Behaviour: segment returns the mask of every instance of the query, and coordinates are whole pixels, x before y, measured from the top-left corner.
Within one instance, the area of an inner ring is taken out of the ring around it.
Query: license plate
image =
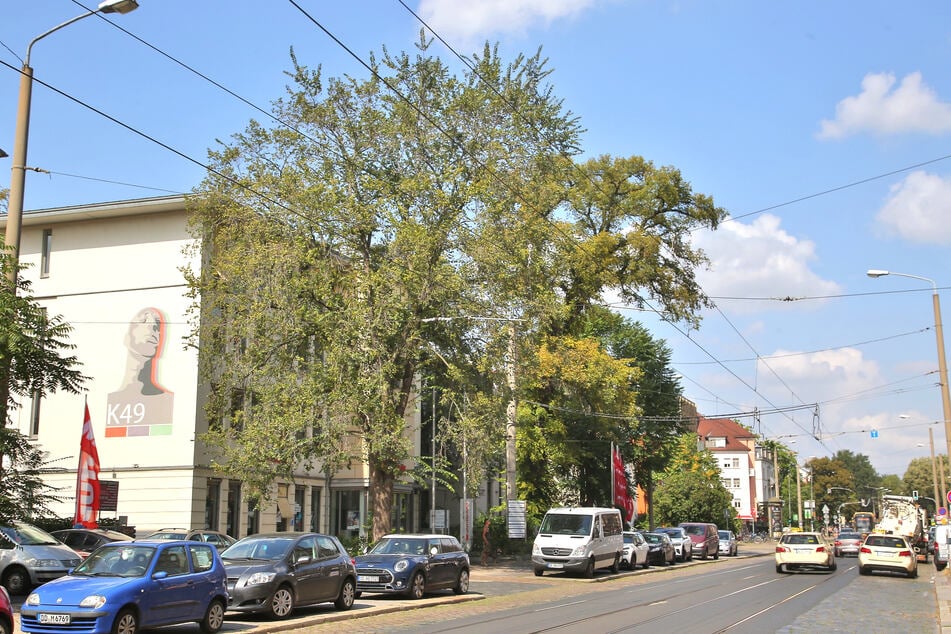
[[[563,568],[563,564],[559,563],[550,563],[549,562],[548,567],[554,569],[561,569]]]
[[[365,575],[358,575],[357,580],[359,582],[375,583],[379,581],[379,577],[375,576]]]
[[[39,613],[39,624],[70,624],[70,614],[51,614]]]
[[[894,558],[895,554],[893,552],[887,551],[876,551],[876,555],[883,558]]]

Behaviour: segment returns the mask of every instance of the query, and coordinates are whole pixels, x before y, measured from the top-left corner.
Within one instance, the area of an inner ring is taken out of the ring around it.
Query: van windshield
[[[706,527],[703,525],[685,525],[683,527],[686,533],[690,535],[697,535],[701,536],[705,535],[706,531]]]
[[[544,518],[538,532],[549,534],[558,534],[591,535],[591,515],[558,514],[547,513]]]

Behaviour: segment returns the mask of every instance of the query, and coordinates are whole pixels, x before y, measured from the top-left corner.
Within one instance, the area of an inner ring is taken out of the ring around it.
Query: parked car
[[[727,530],[718,530],[718,536],[719,540],[718,544],[719,554],[723,554],[729,556],[736,556],[738,552],[738,542],[734,532]]]
[[[11,634],[14,630],[14,620],[11,600],[9,595],[4,587],[0,585],[0,634]]]
[[[863,542],[863,537],[860,533],[854,532],[840,532],[833,543],[835,557],[854,556],[858,556],[860,548]]]
[[[8,591],[11,596],[24,595],[33,587],[66,575],[69,569],[82,563],[82,557],[77,553],[45,531],[29,524],[14,521],[10,526],[0,526],[0,582]]]
[[[837,568],[832,546],[820,532],[791,532],[782,535],[775,549],[776,573],[788,572],[795,569],[822,568],[833,571]]]
[[[867,536],[859,551],[858,557],[859,571],[860,575],[867,575],[874,571],[900,572],[911,578],[917,578],[917,556],[908,540],[904,536],[896,535],[887,535],[872,533]]]
[[[682,527],[658,527],[652,532],[662,532],[667,534],[670,538],[674,546],[677,559],[682,562],[692,560],[693,554],[692,542]]]
[[[692,543],[692,553],[693,557],[699,557],[705,560],[710,556],[717,560],[719,556],[719,542],[718,529],[715,524],[709,523],[684,522],[678,525],[683,528],[690,539]]]
[[[469,588],[470,572],[468,555],[461,546],[456,538],[448,535],[424,534],[391,534],[383,536],[366,554],[355,557],[358,597],[363,592],[372,593],[404,594],[414,599],[420,599],[426,592],[442,589],[452,589],[455,594],[466,594]]]
[[[217,632],[223,623],[227,598],[225,570],[217,552],[211,545],[192,541],[137,541],[133,542],[114,542],[103,545],[73,569],[69,575],[46,583],[32,592],[20,608],[20,627],[23,632],[43,633],[80,631],[91,634],[133,633],[143,629],[187,622],[197,622],[206,634]]]
[[[74,528],[54,531],[50,533],[58,540],[71,548],[83,558],[87,557],[90,553],[103,544],[118,541],[127,541],[134,538],[117,531],[102,529],[85,529]]]
[[[649,567],[648,554],[649,556],[649,546],[641,533],[636,531],[624,531],[622,534],[624,543],[621,562],[622,566],[632,569],[639,565],[644,568]]]
[[[204,529],[164,528],[146,536],[145,539],[150,540],[190,540],[207,542],[213,544],[220,552],[237,542],[236,538],[216,530]]]
[[[592,577],[598,568],[608,568],[613,574],[618,571],[623,549],[623,524],[620,512],[617,508],[593,507],[559,507],[548,510],[543,518],[533,542],[532,559],[534,575],[540,576],[546,571],[570,572],[579,573],[588,578]]]
[[[935,544],[936,534],[936,530],[937,526],[929,526],[928,533],[928,537],[927,541],[928,547],[928,553],[933,556],[936,550]]]
[[[934,541],[935,548],[934,555],[934,565],[936,570],[940,572],[947,566],[951,555],[951,525],[944,524],[936,526]]]
[[[676,561],[676,557],[674,548],[669,536],[665,533],[645,532],[642,534],[649,547],[649,553],[648,560],[650,565],[673,565]]]
[[[220,554],[227,573],[228,611],[260,613],[279,619],[288,617],[296,607],[332,602],[338,610],[350,610],[355,599],[356,577],[353,561],[337,538],[333,536],[307,532],[280,532],[252,535],[239,540]]]

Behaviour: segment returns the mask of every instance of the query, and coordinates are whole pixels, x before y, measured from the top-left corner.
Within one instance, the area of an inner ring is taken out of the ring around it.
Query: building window
[[[49,277],[52,236],[52,228],[43,229],[41,249],[41,256],[40,277],[45,278]]]
[[[741,500],[737,499],[733,499],[733,504],[734,508],[738,510],[741,509]]]
[[[740,479],[738,478],[733,478],[732,481],[732,488],[737,489],[739,489],[741,485],[740,484]]]
[[[41,407],[42,395],[40,391],[34,391],[32,397],[30,416],[30,435],[36,437],[39,433],[40,413]]]
[[[260,514],[259,510],[254,502],[249,501],[247,505],[247,535],[252,535],[258,533],[260,529],[259,525],[260,523]]]
[[[293,510],[293,525],[295,531],[303,531],[303,514],[305,494],[305,488],[302,486],[297,486],[295,490],[295,504]]]
[[[218,530],[219,523],[218,519],[220,503],[220,480],[216,479],[209,479],[207,486],[205,510],[205,527],[212,530]]]
[[[734,456],[731,460],[731,467],[734,468],[739,468],[740,464],[739,463],[739,458]]]
[[[721,483],[723,487],[728,489],[732,487],[730,487],[730,482],[731,482],[729,478],[721,478]]]
[[[336,515],[333,530],[338,537],[354,538],[360,536],[360,526],[362,521],[361,512],[361,490],[355,489],[353,490],[343,490],[335,492],[336,502]]]
[[[321,491],[320,487],[312,487],[311,492],[311,498],[310,531],[315,532],[321,532],[320,527],[320,515],[321,495]]]
[[[227,515],[226,522],[226,533],[236,538],[240,536],[240,514],[241,510],[240,499],[240,493],[241,485],[239,481],[231,480],[228,485]]]

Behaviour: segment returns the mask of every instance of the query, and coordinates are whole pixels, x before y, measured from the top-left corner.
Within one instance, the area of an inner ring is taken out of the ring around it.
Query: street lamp
[[[19,252],[25,181],[29,124],[33,74],[33,70],[29,63],[32,46],[41,39],[77,21],[98,13],[128,13],[138,7],[137,0],[103,0],[97,7],[58,25],[37,36],[29,42],[21,71],[17,115],[12,160],[11,177],[5,238],[5,246],[12,249],[13,260],[6,274],[11,292],[16,292],[17,267]]]
[[[920,276],[884,270],[871,269],[866,272],[869,277],[876,278],[891,275],[910,278],[928,282],[932,285],[933,295],[933,307],[939,370],[939,380],[941,391],[947,454],[951,459],[951,393],[949,393],[948,377],[939,296],[936,283],[932,279]],[[944,499],[942,506],[946,505],[948,498],[947,483],[942,483],[944,487]]]

